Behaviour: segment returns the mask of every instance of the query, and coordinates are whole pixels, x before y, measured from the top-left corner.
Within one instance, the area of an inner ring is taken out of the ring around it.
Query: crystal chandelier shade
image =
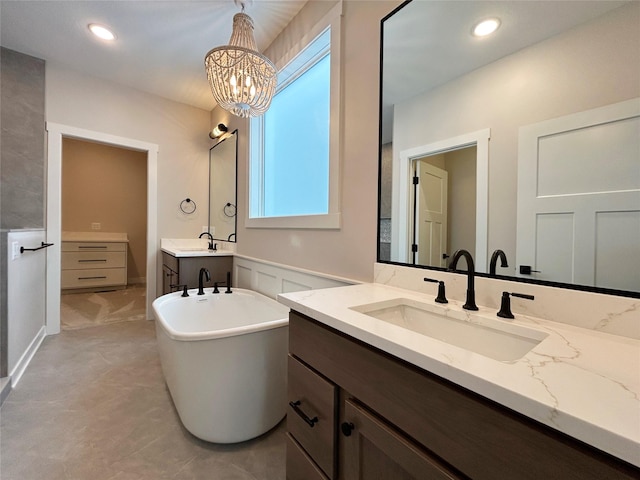
[[[243,118],[260,116],[268,110],[276,88],[277,80],[277,70],[270,60],[258,52],[255,40],[253,36],[253,21],[249,16],[243,13],[239,13],[234,16],[232,34],[228,45],[215,48],[208,52],[205,58],[205,66],[210,87],[214,98],[219,105],[233,114]]]

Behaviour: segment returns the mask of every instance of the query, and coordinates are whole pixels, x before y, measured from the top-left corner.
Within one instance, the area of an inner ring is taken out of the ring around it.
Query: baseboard
[[[11,388],[15,388],[17,385],[33,357],[44,339],[46,335],[46,329],[43,325],[18,361],[10,374],[11,380]]]

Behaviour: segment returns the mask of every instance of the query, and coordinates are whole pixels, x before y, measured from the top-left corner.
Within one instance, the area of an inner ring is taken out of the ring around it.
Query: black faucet
[[[468,280],[466,298],[466,302],[463,306],[464,309],[471,310],[479,310],[475,302],[474,278],[475,272],[474,262],[471,254],[467,250],[461,249],[454,253],[449,267],[449,271],[455,271],[458,261],[461,256],[465,257],[467,265],[467,278]]]
[[[199,272],[199,289],[197,295],[204,295],[203,282],[203,273],[205,277],[207,282],[211,280],[209,271],[205,268],[201,268]]]
[[[500,264],[501,268],[507,268],[508,266],[507,259],[506,255],[502,249],[496,249],[493,253],[490,260],[490,270],[489,274],[495,277],[496,273],[496,268],[497,260],[500,259],[502,263]]]
[[[208,249],[211,250],[216,250],[216,246],[214,244],[214,239],[211,233],[209,232],[204,232],[200,234],[198,238],[202,238],[203,235],[207,235],[209,238],[209,242]]]
[[[226,279],[226,287],[225,293],[228,294],[232,293],[231,286],[231,272],[227,272]]]

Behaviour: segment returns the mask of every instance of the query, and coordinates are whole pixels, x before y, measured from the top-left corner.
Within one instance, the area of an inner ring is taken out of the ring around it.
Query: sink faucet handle
[[[510,296],[531,300],[535,299],[534,295],[522,294],[513,292],[511,293],[504,291],[502,294],[501,307],[497,314],[498,317],[511,319],[515,318],[511,311],[510,300]]]
[[[436,303],[440,303],[444,304],[448,303],[445,292],[445,282],[441,280],[432,279],[425,276],[424,281],[434,283],[438,283],[438,291],[437,296],[435,300]]]

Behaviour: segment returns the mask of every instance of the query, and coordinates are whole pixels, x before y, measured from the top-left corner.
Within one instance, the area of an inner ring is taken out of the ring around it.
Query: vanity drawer
[[[92,268],[94,269],[74,270],[63,270],[61,273],[61,288],[81,288],[107,286],[126,285],[127,280],[125,268]]]
[[[328,478],[318,467],[291,435],[287,432],[286,437],[287,442],[286,445],[286,466],[287,480],[328,480]]]
[[[127,248],[127,243],[121,242],[62,242],[62,246],[61,248],[62,252],[104,252],[106,251],[113,252],[111,251],[126,252]]]
[[[106,251],[100,252],[86,251],[80,251],[76,252],[63,252],[62,257],[62,270],[79,269],[106,268],[123,268],[126,264],[126,252],[120,252]]]
[[[337,387],[293,357],[289,355],[288,364],[288,399],[287,424],[288,430],[298,443],[330,479],[335,479],[336,454],[337,396]]]

